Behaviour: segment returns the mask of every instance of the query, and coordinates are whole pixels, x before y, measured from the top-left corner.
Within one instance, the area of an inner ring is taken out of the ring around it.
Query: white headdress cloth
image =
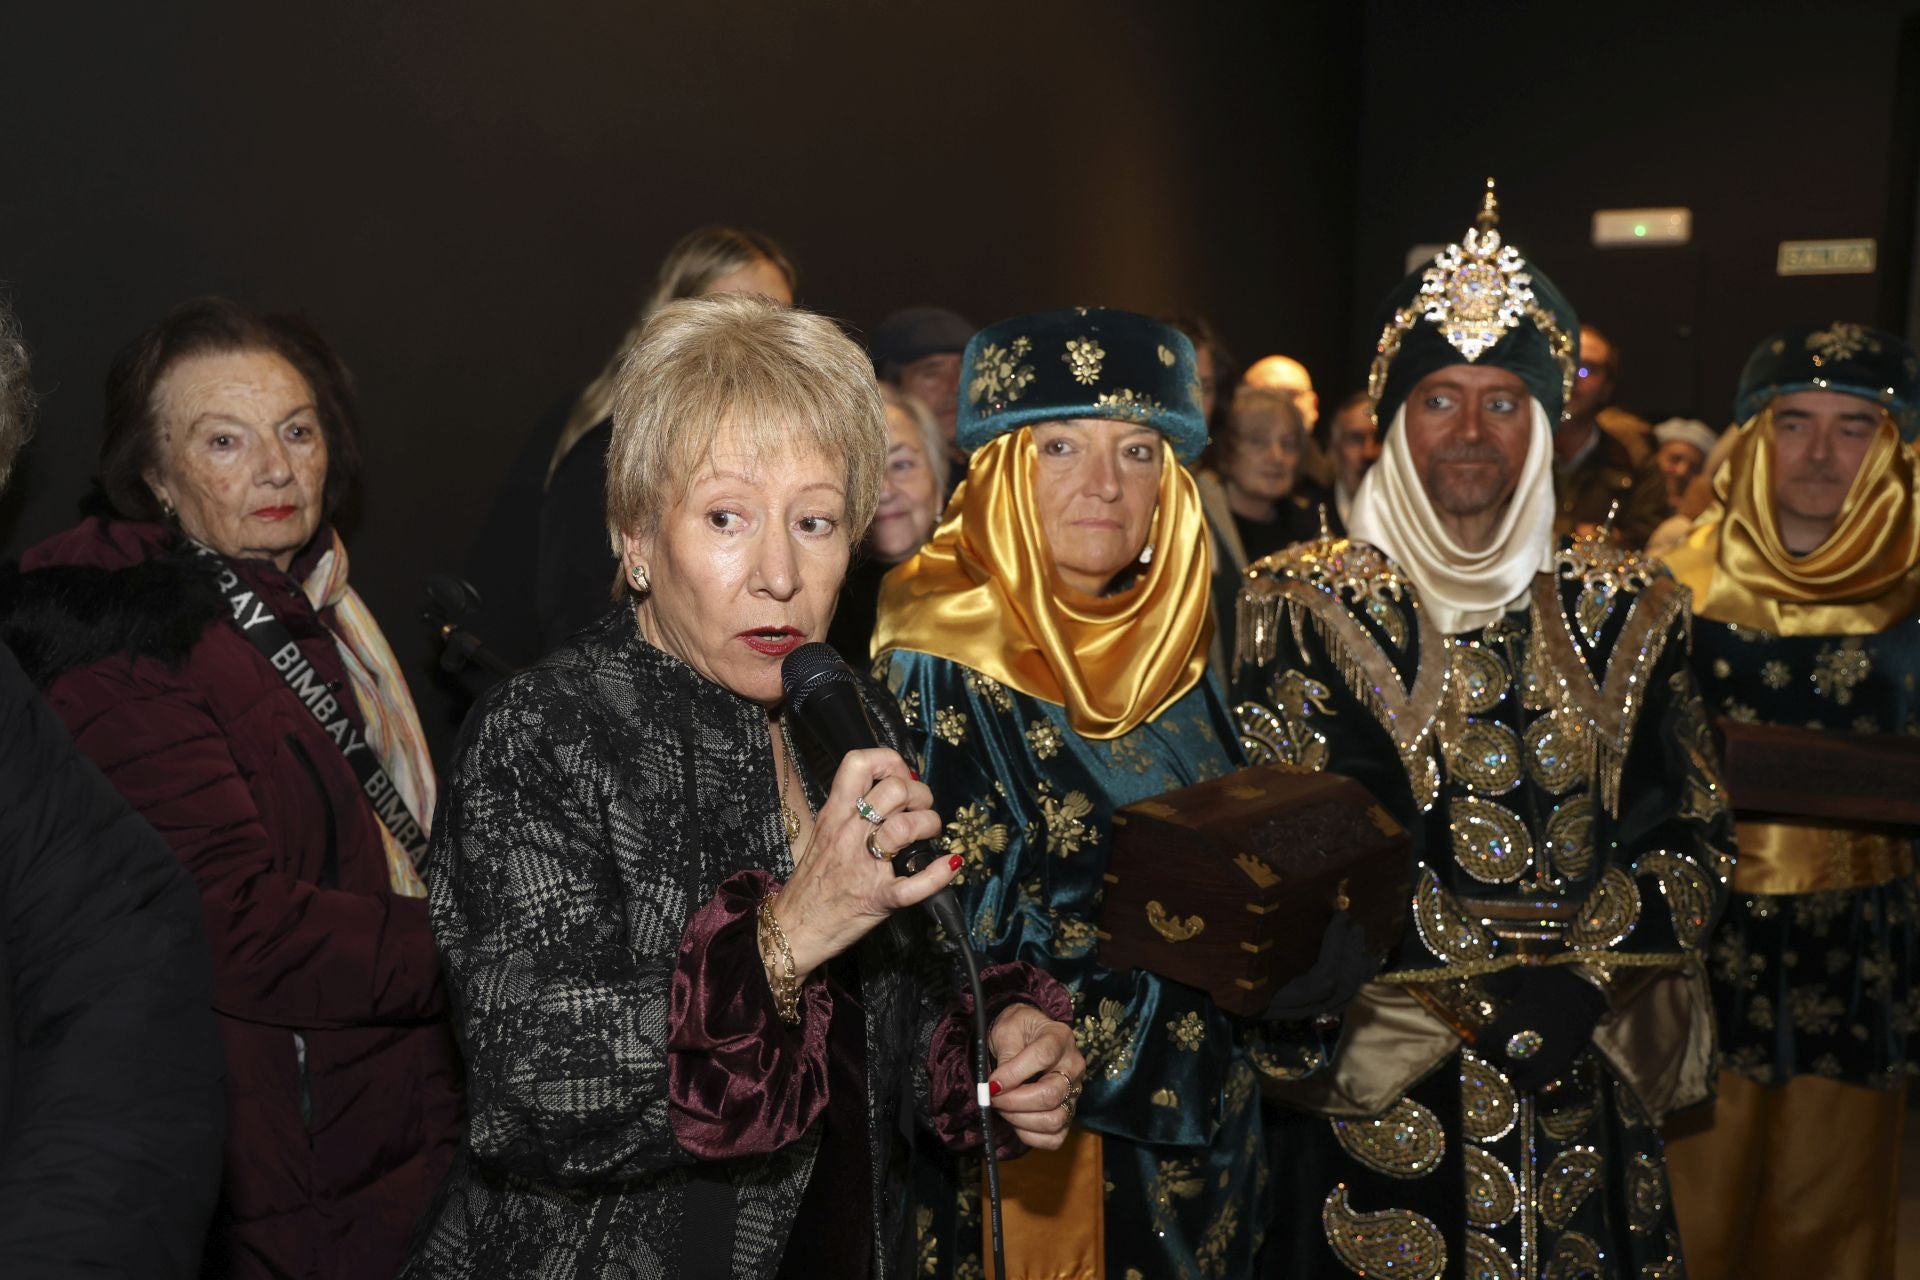
[[[1528,398],[1532,421],[1529,448],[1518,485],[1490,544],[1484,551],[1467,551],[1447,533],[1429,499],[1406,446],[1405,405],[1400,406],[1387,433],[1379,462],[1366,473],[1353,500],[1348,527],[1351,539],[1371,544],[1391,557],[1415,584],[1426,621],[1448,636],[1481,628],[1502,615],[1525,595],[1535,575],[1553,568],[1555,504],[1551,471],[1553,447],[1551,428],[1538,402]]]

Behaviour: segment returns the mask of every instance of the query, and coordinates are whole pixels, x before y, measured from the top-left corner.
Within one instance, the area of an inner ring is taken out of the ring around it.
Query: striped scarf
[[[328,621],[366,727],[366,739],[424,833],[430,831],[436,798],[436,777],[415,705],[393,651],[361,597],[348,584],[348,556],[336,533],[331,548],[323,554],[302,585],[310,604]],[[393,837],[383,823],[379,823],[393,893],[403,896],[425,897],[426,888],[407,851]]]

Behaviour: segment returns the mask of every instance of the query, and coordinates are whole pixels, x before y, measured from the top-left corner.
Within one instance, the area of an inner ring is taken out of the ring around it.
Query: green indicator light
[[[1637,237],[1644,237],[1647,233],[1648,229],[1645,223],[1636,223],[1633,228],[1633,234]]]

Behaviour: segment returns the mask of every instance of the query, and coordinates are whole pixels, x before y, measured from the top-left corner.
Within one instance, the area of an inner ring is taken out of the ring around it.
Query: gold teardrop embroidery
[[[1583,879],[1591,873],[1593,862],[1593,813],[1591,796],[1582,794],[1567,799],[1552,811],[1545,825],[1544,839],[1546,852],[1555,871],[1565,879]]]
[[[1525,824],[1517,814],[1497,803],[1472,796],[1458,798],[1452,805],[1450,826],[1456,863],[1470,876],[1487,883],[1510,883],[1520,878],[1533,863],[1533,843]]]
[[[1404,1097],[1378,1119],[1353,1121],[1331,1120],[1333,1131],[1342,1148],[1361,1163],[1388,1176],[1405,1179],[1423,1176],[1436,1168],[1445,1152],[1445,1134],[1436,1114],[1424,1106]]]
[[[1598,1183],[1603,1169],[1603,1159],[1594,1147],[1581,1145],[1569,1148],[1553,1160],[1542,1182],[1539,1208],[1542,1219],[1555,1230],[1563,1230],[1586,1197]]]
[[[1442,885],[1431,869],[1423,869],[1414,897],[1413,912],[1416,928],[1425,947],[1436,956],[1452,965],[1492,958],[1494,948],[1492,937],[1480,923],[1468,914]]]
[[[1322,1206],[1323,1231],[1335,1255],[1355,1275],[1369,1277],[1392,1277],[1396,1280],[1437,1280],[1444,1270],[1447,1258],[1444,1238],[1439,1228],[1428,1218],[1406,1209],[1363,1213],[1350,1208],[1346,1186],[1337,1184]]]
[[[1469,1145],[1464,1148],[1466,1179],[1466,1203],[1468,1220],[1475,1225],[1483,1227],[1498,1227],[1512,1218],[1518,1207],[1518,1188],[1516,1178],[1510,1169],[1494,1155],[1480,1147]]]
[[[1568,941],[1575,949],[1590,950],[1609,949],[1625,939],[1637,924],[1641,908],[1640,895],[1633,876],[1621,867],[1613,866],[1607,870],[1584,904],[1568,932]]]
[[[1588,773],[1591,754],[1587,726],[1576,716],[1564,710],[1556,710],[1535,720],[1526,732],[1528,772],[1541,787],[1553,794],[1562,794]]]
[[[1463,1096],[1463,1127],[1468,1139],[1483,1143],[1497,1141],[1511,1132],[1517,1120],[1519,1110],[1517,1093],[1505,1076],[1488,1062],[1470,1053],[1463,1053],[1461,1072]]]
[[[1488,795],[1501,795],[1518,786],[1522,779],[1522,756],[1520,742],[1512,730],[1497,722],[1468,721],[1448,749],[1448,762],[1451,773],[1476,791]]]
[[[1453,648],[1451,656],[1453,665],[1452,686],[1457,692],[1462,709],[1469,714],[1483,714],[1495,708],[1504,698],[1511,684],[1511,678],[1505,665],[1493,651],[1476,645],[1458,644]]]
[[[1603,1256],[1596,1242],[1581,1232],[1566,1232],[1560,1236],[1545,1272],[1545,1280],[1605,1280],[1606,1274],[1602,1269]]]
[[[1465,1233],[1466,1273],[1468,1280],[1520,1280],[1520,1272],[1512,1258],[1502,1246],[1490,1237],[1480,1232],[1470,1230]]]

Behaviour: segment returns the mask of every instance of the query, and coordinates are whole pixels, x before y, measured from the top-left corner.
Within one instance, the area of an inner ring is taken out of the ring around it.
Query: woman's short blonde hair
[[[1300,438],[1299,443],[1304,446],[1309,427],[1303,410],[1293,394],[1264,387],[1242,386],[1235,393],[1227,415],[1228,433],[1236,443],[1247,429],[1259,423],[1278,420],[1286,422]]]
[[[934,479],[934,487],[937,498],[944,499],[950,470],[950,461],[944,435],[928,407],[918,397],[883,382],[879,387],[885,405],[899,410],[915,425],[921,437],[922,452]]]
[[[811,450],[846,465],[844,532],[852,545],[864,537],[878,502],[888,441],[883,405],[868,356],[822,316],[745,294],[722,294],[671,302],[655,311],[622,361],[612,403],[613,435],[608,457],[607,520],[615,555],[622,554],[624,533],[655,533],[709,460],[723,432],[760,465],[777,465],[780,458]]]

